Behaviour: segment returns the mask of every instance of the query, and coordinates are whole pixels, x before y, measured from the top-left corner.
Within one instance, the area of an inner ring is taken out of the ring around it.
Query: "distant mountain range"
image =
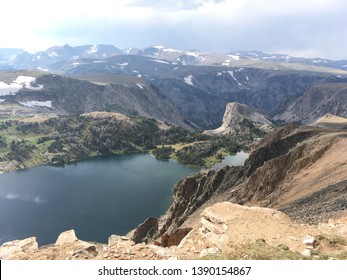
[[[142,49],[131,48],[123,50],[110,45],[91,45],[74,47],[66,45],[49,48],[44,51],[30,53],[20,49],[0,49],[0,116],[42,113],[51,114],[70,114],[104,110],[157,118],[178,125],[205,129],[215,129],[221,125],[226,105],[231,102],[235,102],[253,107],[261,113],[278,122],[293,122],[309,124],[328,113],[347,118],[346,86],[347,82],[347,60],[336,61],[325,59],[295,58],[287,55],[275,54],[267,54],[256,51],[249,52],[243,51],[227,53],[206,53],[196,50],[183,51],[160,46],[153,46]]]
[[[72,47],[68,45],[51,47],[46,50],[32,53],[21,49],[10,48],[0,49],[0,69],[36,69],[41,70],[44,66],[51,71],[56,70],[57,65],[53,64],[60,62],[67,61],[71,62],[86,59],[105,59],[116,55],[120,55],[124,54],[149,57],[161,59],[183,65],[193,65],[246,66],[262,66],[262,68],[275,69],[278,67],[286,67],[281,63],[289,65],[292,64],[289,68],[294,67],[293,64],[300,64],[317,67],[325,67],[344,70],[347,70],[347,60],[333,60],[321,58],[304,58],[294,57],[284,54],[269,54],[258,51],[238,51],[226,53],[215,52],[209,53],[204,53],[198,50],[190,50],[186,51],[168,48],[163,46],[156,45],[141,49],[137,48],[120,49],[111,45],[96,44],[98,45],[89,45]]]

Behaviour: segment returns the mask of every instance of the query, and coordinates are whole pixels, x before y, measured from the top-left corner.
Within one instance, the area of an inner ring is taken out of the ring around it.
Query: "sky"
[[[347,0],[341,0],[163,0],[159,1],[149,0],[54,0],[1,0],[0,11],[0,48],[15,47],[33,51],[44,50],[51,46],[69,44],[73,46],[92,44],[112,44],[121,49],[131,47],[143,48],[153,45],[159,45],[184,50],[196,49],[206,52],[220,51],[227,52],[240,50],[249,51],[255,50],[270,53],[282,53],[302,57],[318,57],[334,59],[347,59]]]

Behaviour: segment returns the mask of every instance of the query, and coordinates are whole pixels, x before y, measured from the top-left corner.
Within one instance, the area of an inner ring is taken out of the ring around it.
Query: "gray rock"
[[[311,257],[311,250],[310,249],[306,249],[302,252],[301,253],[302,255],[306,257]]]
[[[308,235],[306,235],[303,241],[303,243],[307,249],[311,249],[315,248],[317,244],[317,239],[316,241],[315,237]]]

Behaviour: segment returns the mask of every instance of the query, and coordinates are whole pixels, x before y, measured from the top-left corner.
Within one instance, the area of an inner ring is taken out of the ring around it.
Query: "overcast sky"
[[[198,49],[204,51],[215,51],[258,50],[270,53],[284,53],[297,56],[339,59],[347,59],[347,0],[184,0],[180,1],[172,0],[82,0],[1,0],[0,29],[0,48],[9,47],[17,47],[29,50],[42,50],[54,45],[70,44],[74,46],[78,45],[102,43],[115,45],[120,48],[133,47],[143,48],[155,44],[160,44],[171,48],[186,49]]]

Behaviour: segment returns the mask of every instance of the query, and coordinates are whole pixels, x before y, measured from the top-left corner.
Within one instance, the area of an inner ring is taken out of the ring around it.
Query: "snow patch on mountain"
[[[164,48],[163,51],[168,52],[177,52],[181,53],[182,51],[174,49],[168,48]]]
[[[129,65],[129,63],[127,62],[123,62],[125,63],[117,63],[118,66],[124,67]]]
[[[28,107],[32,107],[30,108],[37,106],[42,107],[46,107],[51,108],[52,106],[52,101],[50,100],[46,101],[34,101],[20,102],[20,104],[23,104],[21,105]]]
[[[99,46],[97,45],[93,45],[87,52],[87,54],[90,54],[95,53],[99,50]]]
[[[190,75],[184,78],[184,82],[189,85],[194,86],[194,83],[192,81],[193,77],[194,76]]]
[[[154,59],[150,59],[150,61],[151,61],[164,64],[170,64],[170,63],[164,60]]]
[[[228,57],[230,57],[235,60],[239,60],[240,58],[240,56],[238,55],[228,55]]]
[[[26,76],[19,76],[10,84],[9,85],[3,82],[0,82],[0,96],[11,95],[15,95],[18,91],[22,89],[39,90],[43,89],[43,85],[41,85],[36,84],[35,79],[34,77]],[[31,86],[34,82],[37,86]]]
[[[39,67],[37,67],[37,70],[45,72],[49,72],[50,70],[45,68]]]
[[[54,52],[49,53],[48,56],[53,57],[51,58],[56,57],[59,55],[57,53],[53,51]]]
[[[230,75],[238,84],[239,86],[243,85],[235,78],[233,71],[228,71],[228,72]]]
[[[275,56],[271,56],[267,57],[263,57],[262,59],[266,60],[269,59],[274,59],[277,57]]]

